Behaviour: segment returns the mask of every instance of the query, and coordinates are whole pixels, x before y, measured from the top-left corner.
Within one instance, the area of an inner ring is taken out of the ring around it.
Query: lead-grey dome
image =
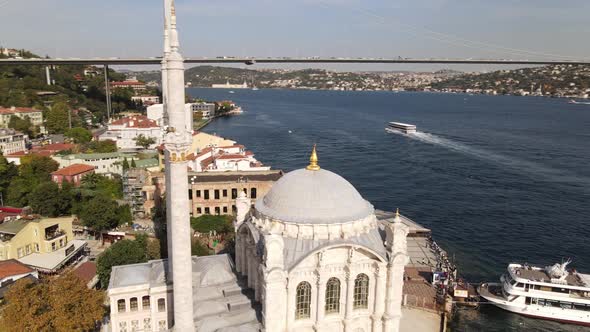
[[[354,187],[342,177],[332,172],[323,169],[317,170],[299,169],[286,174],[276,182],[268,193],[256,203],[256,210],[267,216],[286,222],[312,224],[344,223],[353,221],[367,217],[374,212],[373,206],[362,197]]]

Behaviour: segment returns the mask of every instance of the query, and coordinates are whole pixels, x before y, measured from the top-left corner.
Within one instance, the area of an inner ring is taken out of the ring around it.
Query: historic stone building
[[[264,198],[258,201],[244,220],[240,219],[250,202],[244,197],[238,199],[238,209],[236,249],[236,270],[247,278],[247,285],[255,291],[255,299],[262,303],[262,323],[267,331],[348,331],[352,332],[373,331],[398,331],[401,314],[402,294],[404,267],[407,261],[406,237],[408,229],[397,215],[393,223],[384,223],[377,220],[373,206],[363,198],[350,183],[335,173],[319,168],[314,146],[310,166],[288,173],[278,181]]]
[[[399,331],[401,312],[404,268],[408,259],[406,239],[409,229],[398,214],[391,222],[378,220],[372,205],[364,199],[351,184],[337,174],[319,168],[314,148],[309,167],[284,174],[267,193],[253,205],[244,191],[240,191],[236,200],[236,241],[235,264],[229,255],[192,257],[192,287],[195,330],[201,332],[259,331],[262,327],[267,332],[331,331],[356,332],[384,332]],[[166,259],[113,268],[108,292],[111,304],[111,317],[113,331],[128,331],[135,330],[160,331],[172,326],[174,307],[171,300],[173,287],[167,274]]]
[[[205,172],[189,172],[188,180],[189,182],[189,198],[192,216],[196,217],[205,214],[215,214],[215,215],[236,213],[236,199],[242,191],[249,198],[254,202],[259,198],[262,197],[269,191],[271,187],[282,175],[282,171],[276,170],[270,170],[268,171],[252,171],[213,173]]]

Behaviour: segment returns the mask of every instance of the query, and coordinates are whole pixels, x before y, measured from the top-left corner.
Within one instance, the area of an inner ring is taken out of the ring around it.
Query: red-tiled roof
[[[21,208],[9,207],[3,206],[5,207],[0,207],[0,212],[11,213],[18,214],[22,213],[23,209]]]
[[[53,175],[71,176],[95,170],[94,166],[92,166],[84,164],[74,164],[58,170],[51,173]]]
[[[238,148],[245,148],[245,146],[240,144],[235,144],[231,146],[224,146],[218,147],[221,149]]]
[[[3,279],[7,277],[33,272],[34,270],[24,264],[20,262],[15,259],[9,259],[4,261],[0,261],[0,279]]]
[[[73,273],[85,282],[87,283],[89,282],[96,276],[97,272],[97,268],[95,263],[93,262],[85,262],[73,271]]]
[[[219,156],[218,159],[246,159],[247,157],[243,155],[239,154],[224,154]]]
[[[40,110],[38,110],[31,108],[18,107],[12,108],[13,107],[8,108],[0,107],[0,114],[4,114],[21,113],[26,113],[39,112],[43,112]]]
[[[201,167],[204,168],[205,168],[212,163],[215,159],[214,155],[201,161]]]
[[[140,115],[138,116],[131,116],[122,118],[112,122],[111,125],[123,125],[129,128],[144,128],[159,127],[156,121],[150,119],[146,116]]]
[[[140,85],[144,85],[146,84],[138,81],[121,81],[119,82],[110,82],[111,84],[111,86],[127,86]]]

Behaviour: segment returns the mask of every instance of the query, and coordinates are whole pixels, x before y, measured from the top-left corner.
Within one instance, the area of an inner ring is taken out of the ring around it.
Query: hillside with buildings
[[[445,70],[434,72],[340,72],[318,69],[289,70],[285,69],[263,69],[257,70],[225,67],[207,66],[198,66],[186,70],[185,75],[186,85],[193,87],[209,87],[248,88],[282,88],[305,89],[344,90],[414,90],[426,85],[445,80],[460,74],[460,72]],[[135,76],[147,82],[159,83],[160,78],[159,71],[137,72],[128,73],[129,76]]]
[[[438,82],[431,83],[431,89],[437,91],[478,93],[495,94],[528,95],[581,98],[587,98],[590,91],[590,66],[560,65],[554,65],[512,70],[502,70],[486,73],[477,73],[460,75]]]

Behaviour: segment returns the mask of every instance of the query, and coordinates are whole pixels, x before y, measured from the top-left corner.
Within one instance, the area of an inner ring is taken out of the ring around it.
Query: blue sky
[[[590,45],[587,41],[590,34],[590,1],[578,0],[361,0],[176,0],[182,51],[185,56],[217,56],[222,55],[249,56],[440,57],[536,59],[563,56],[578,58],[590,58]],[[50,1],[20,0],[0,0],[0,45],[31,50],[41,55],[47,54],[53,57],[144,56],[158,56],[161,52],[162,2],[153,0],[54,0]]]

